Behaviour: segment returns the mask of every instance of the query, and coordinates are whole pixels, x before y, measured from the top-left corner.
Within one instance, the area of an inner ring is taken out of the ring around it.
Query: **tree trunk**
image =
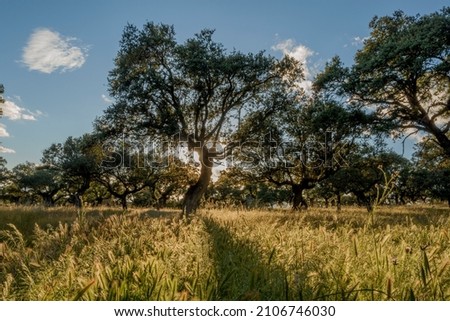
[[[95,206],[101,206],[103,203],[104,198],[101,196],[97,196],[95,199]]]
[[[209,185],[212,174],[212,167],[202,164],[200,176],[195,184],[190,186],[187,191],[184,197],[182,215],[188,216],[194,213],[200,205],[201,199],[207,190],[208,185]]]
[[[81,186],[78,189],[73,196],[74,197],[74,201],[77,208],[82,209],[84,204],[83,203],[83,199],[82,199],[85,192],[89,189],[91,180],[90,177],[83,177],[83,181]]]
[[[169,195],[168,194],[166,195],[161,196],[159,200],[158,199],[158,204],[159,208],[163,208],[167,207],[167,202],[169,198]]]
[[[167,190],[162,193],[160,193],[160,197],[156,199],[156,209],[159,210],[162,208],[168,207],[167,206],[167,202],[169,199],[175,188],[174,186],[170,186]]]
[[[121,205],[123,210],[127,210],[127,202],[126,197],[127,199],[127,194],[123,195],[120,198]]]
[[[54,202],[52,195],[48,194],[40,194],[43,200],[44,205],[47,207],[53,207],[55,205]]]
[[[82,195],[78,193],[74,193],[76,194],[73,194],[73,200],[76,207],[81,210],[83,208],[83,204]]]
[[[438,143],[441,147],[446,156],[449,157],[450,155],[450,140],[447,135],[445,131],[438,127],[435,122],[431,120],[427,115],[426,117],[422,118],[422,120],[425,124],[425,126],[429,131],[436,139]]]
[[[292,205],[293,210],[301,210],[302,207],[306,209],[308,208],[308,204],[307,203],[303,197],[303,191],[304,189],[302,185],[298,184],[293,184],[292,187],[293,199],[292,197],[293,207]]]
[[[314,197],[310,197],[309,200],[309,206],[314,207],[315,205],[315,198]]]
[[[341,194],[342,193],[338,192],[336,194],[336,202],[337,212],[340,212],[341,210]]]
[[[354,192],[352,193],[356,196],[358,205],[361,206],[365,206],[368,212],[371,213],[373,212],[373,204],[371,198],[365,195],[364,192],[358,191],[360,192]]]

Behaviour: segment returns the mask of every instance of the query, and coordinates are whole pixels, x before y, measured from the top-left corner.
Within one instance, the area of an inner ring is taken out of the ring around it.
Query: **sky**
[[[355,54],[369,34],[368,24],[374,16],[390,15],[396,10],[402,10],[409,15],[426,14],[440,10],[448,1],[389,0],[367,1],[344,0],[340,1],[267,0],[209,0],[139,0],[79,0],[75,1],[49,0],[0,0],[0,83],[4,84],[6,103],[2,106],[4,114],[0,121],[0,156],[7,160],[9,168],[27,161],[38,163],[44,150],[54,143],[64,142],[68,136],[77,137],[92,130],[92,123],[112,102],[108,94],[107,76],[113,65],[123,30],[126,24],[130,23],[140,27],[148,21],[173,25],[179,42],[183,42],[204,28],[215,29],[214,39],[230,51],[234,49],[244,52],[257,52],[264,50],[268,54],[281,58],[285,54],[292,55],[304,63],[307,80],[304,85],[308,87],[310,81],[332,56],[339,55],[346,65],[351,65]],[[412,151],[413,142],[407,142],[407,151]]]

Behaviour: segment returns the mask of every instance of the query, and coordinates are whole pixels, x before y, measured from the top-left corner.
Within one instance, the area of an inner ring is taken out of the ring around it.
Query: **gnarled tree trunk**
[[[292,205],[293,210],[301,210],[301,208],[307,209],[308,205],[306,201],[303,196],[304,185],[300,184],[293,184],[292,187],[292,191],[293,195],[292,197],[293,207]]]
[[[201,162],[201,170],[200,175],[196,183],[190,186],[185,194],[183,203],[182,216],[188,216],[196,211],[200,204],[202,198],[206,192],[212,176],[212,170],[213,164],[210,153],[209,154],[207,150],[205,146],[199,154]]]
[[[124,194],[119,197],[121,205],[123,210],[127,210],[128,209],[127,202],[127,195],[129,194]]]
[[[183,208],[183,213],[181,214],[188,216],[196,211],[200,204],[201,199],[207,190],[208,185],[209,185],[212,174],[212,168],[202,165],[201,172],[199,178],[195,184],[190,186],[187,191],[184,197]]]

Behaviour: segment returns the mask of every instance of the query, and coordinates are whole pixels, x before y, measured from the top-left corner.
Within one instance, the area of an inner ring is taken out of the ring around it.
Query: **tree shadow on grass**
[[[212,252],[211,254],[216,266],[216,275],[218,282],[218,286],[216,295],[218,300],[292,300],[299,297],[289,287],[289,282],[287,273],[281,266],[274,264],[273,260],[276,254],[274,248],[268,255],[264,256],[256,244],[246,240],[240,240],[235,233],[233,224],[227,223],[220,223],[211,218],[203,218],[206,228],[210,236],[212,243]]]
[[[241,229],[235,222],[220,222],[209,217],[203,219],[212,244],[211,256],[215,264],[215,272],[217,283],[215,300],[258,300],[267,301],[340,300],[344,301],[351,300],[357,300],[361,294],[372,293],[372,300],[384,299],[385,293],[375,288],[358,288],[358,282],[354,281],[341,265],[331,269],[324,269],[325,258],[319,253],[311,256],[307,260],[288,270],[278,262],[276,250],[268,248],[261,249],[256,242],[246,240],[238,236]]]

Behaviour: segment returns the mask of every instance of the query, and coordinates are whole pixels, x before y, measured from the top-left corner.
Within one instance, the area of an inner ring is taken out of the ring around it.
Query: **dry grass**
[[[450,213],[447,207],[380,207],[374,219],[362,209],[350,208],[338,213],[332,210],[315,209],[302,213],[294,213],[287,211],[261,211],[203,210],[189,222],[179,221],[173,211],[131,211],[127,213],[92,210],[78,216],[65,209],[48,211],[40,210],[51,222],[49,226],[42,217],[31,233],[28,227],[38,214],[31,209],[0,211],[0,225],[14,215],[19,215],[18,228],[10,226],[0,234],[1,249],[0,260],[0,298],[4,300],[261,300],[450,300]]]

